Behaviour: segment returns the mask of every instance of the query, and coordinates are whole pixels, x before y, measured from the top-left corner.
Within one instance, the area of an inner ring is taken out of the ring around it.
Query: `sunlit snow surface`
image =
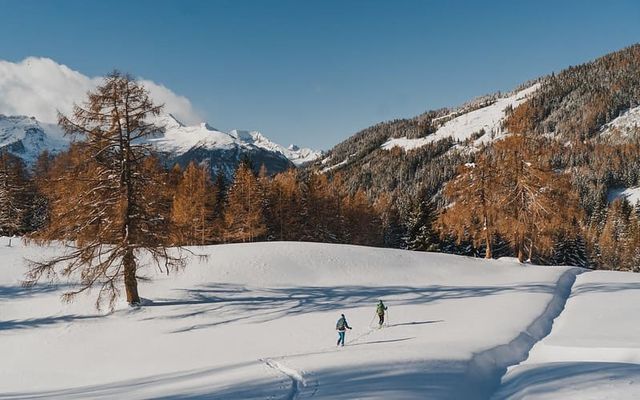
[[[390,139],[381,146],[384,149],[389,150],[394,147],[400,147],[406,150],[412,150],[423,146],[449,137],[456,141],[464,141],[483,130],[485,131],[484,135],[475,140],[473,144],[478,145],[482,143],[487,143],[504,135],[500,125],[504,122],[506,108],[510,106],[514,108],[521,104],[533,93],[541,86],[537,83],[528,88],[518,92],[511,96],[500,98],[490,105],[476,110],[465,113],[446,122],[436,130],[436,132],[423,138],[409,139],[405,137],[401,138],[394,138]]]
[[[179,156],[195,148],[203,148],[209,150],[250,149],[263,149],[281,154],[298,166],[313,161],[320,156],[321,152],[292,145],[286,148],[271,141],[259,132],[234,130],[228,133],[219,131],[205,123],[192,126],[186,126],[169,114],[160,117],[155,121],[157,125],[165,128],[163,133],[146,140],[159,151],[169,153],[174,156]],[[66,150],[72,140],[81,138],[65,136],[57,125],[41,123],[32,118],[21,116],[6,116],[0,115],[0,149],[9,146],[10,151],[20,157],[28,164],[32,165],[42,151],[46,150],[53,154]]]
[[[594,312],[603,314],[598,331],[576,343],[581,346],[633,348],[639,315],[630,309],[604,313],[624,303],[631,307],[637,303],[638,290],[635,275],[604,272],[583,291],[574,291],[565,310],[564,305],[577,274],[579,283],[593,275],[574,268],[524,266],[511,259],[489,261],[456,256],[342,245],[280,242],[195,247],[190,250],[209,258],[192,257],[184,272],[165,276],[148,266],[139,272],[155,280],[139,284],[141,295],[148,300],[146,306],[134,310],[121,302],[114,313],[103,315],[93,309],[94,293],[64,305],[58,298],[68,285],[64,280],[53,286],[41,285],[29,290],[22,287],[23,257],[41,259],[62,249],[27,247],[19,243],[7,248],[8,239],[0,237],[0,399],[145,399],[149,398],[182,399],[487,399],[496,392],[507,366],[526,360],[528,350],[551,331],[554,317],[576,327],[566,331],[566,340],[585,328]],[[343,312],[354,329],[347,332],[347,346],[336,349],[335,322]],[[375,328],[375,303],[381,298],[390,307],[385,328]],[[634,352],[622,351],[606,362],[637,362]],[[613,381],[616,390],[637,390],[636,383]],[[609,342],[596,342],[610,329],[615,333]],[[560,369],[556,376],[572,375],[574,369]],[[584,298],[583,308],[571,305]]]

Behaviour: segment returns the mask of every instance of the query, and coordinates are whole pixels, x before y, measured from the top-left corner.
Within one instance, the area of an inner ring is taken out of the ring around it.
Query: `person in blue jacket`
[[[338,346],[344,346],[345,337],[346,329],[352,330],[350,329],[352,329],[348,324],[348,323],[344,314],[341,314],[341,318],[338,321],[336,325],[336,330],[338,330],[338,335],[339,335],[337,343]]]

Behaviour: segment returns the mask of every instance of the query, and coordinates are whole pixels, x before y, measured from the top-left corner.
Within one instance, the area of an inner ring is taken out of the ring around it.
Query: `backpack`
[[[337,323],[336,325],[336,329],[339,330],[344,330],[346,325],[346,322],[344,318],[340,318]]]

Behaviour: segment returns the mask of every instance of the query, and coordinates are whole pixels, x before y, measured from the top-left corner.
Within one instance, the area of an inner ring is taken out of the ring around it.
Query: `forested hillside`
[[[640,45],[636,45],[585,64],[524,83],[510,92],[483,96],[456,108],[428,111],[416,117],[380,123],[355,134],[329,151],[324,158],[309,166],[271,176],[247,157],[233,174],[210,176],[214,166],[193,163],[166,169],[149,148],[149,158],[140,168],[154,184],[154,226],[162,231],[163,246],[274,240],[294,240],[360,244],[493,257],[508,255],[538,263],[566,264],[613,269],[640,271],[640,207],[615,193],[631,193],[640,183]],[[32,171],[5,150],[0,156],[0,235],[31,234],[36,237],[46,230],[49,240],[63,237],[76,240],[75,233],[52,232],[52,226],[69,225],[73,220],[60,221],[60,215],[69,215],[70,201],[85,201],[83,193],[93,193],[75,179],[83,174],[94,175],[85,143],[80,142],[54,158],[43,152]],[[100,218],[112,218],[101,213],[88,223],[101,225]]]
[[[330,176],[339,173],[347,188],[352,191],[364,188],[371,199],[390,195],[403,227],[411,220],[406,198],[424,197],[423,201],[435,203],[434,219],[449,204],[444,192],[445,185],[464,172],[465,165],[476,165],[480,159],[494,153],[494,146],[507,136],[515,134],[526,136],[530,150],[534,147],[539,166],[569,178],[568,192],[578,198],[579,212],[570,228],[564,220],[540,238],[538,245],[525,244],[535,261],[535,252],[530,247],[540,247],[538,261],[579,264],[605,268],[637,269],[640,260],[635,254],[639,235],[637,210],[623,199],[617,200],[609,195],[615,188],[631,188],[639,185],[640,149],[636,113],[640,100],[640,45],[635,45],[590,62],[525,83],[510,93],[484,96],[458,108],[430,111],[414,118],[384,122],[363,130],[333,148],[314,168]],[[447,229],[440,226],[439,246],[441,250],[470,254],[486,254],[486,242],[476,240],[472,220],[457,221],[459,227]],[[515,256],[517,245],[504,246],[504,232],[495,231],[489,241],[502,251]],[[507,198],[494,198],[496,218],[503,219]],[[491,182],[487,192],[499,192],[499,182]],[[507,170],[493,170],[494,175],[509,175]],[[470,187],[470,182],[457,188],[462,193]],[[560,201],[555,207],[565,207]],[[461,228],[464,235],[455,234]],[[490,168],[503,168],[499,164]]]

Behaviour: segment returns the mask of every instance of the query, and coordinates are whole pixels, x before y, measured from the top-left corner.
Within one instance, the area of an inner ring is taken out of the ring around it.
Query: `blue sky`
[[[430,109],[457,105],[481,94],[509,89],[529,79],[580,63],[640,41],[640,2],[636,1],[241,1],[165,1],[157,0],[119,1],[60,1],[0,0],[0,59],[17,62],[29,56],[48,57],[90,76],[102,75],[115,68],[161,83],[190,99],[201,115],[219,129],[257,129],[277,142],[327,149],[368,125],[393,118],[410,117]]]

